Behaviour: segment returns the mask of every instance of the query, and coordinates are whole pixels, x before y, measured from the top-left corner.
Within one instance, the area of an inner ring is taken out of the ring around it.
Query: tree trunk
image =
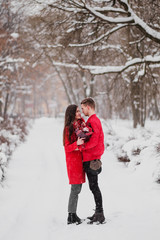
[[[131,103],[132,107],[133,121],[133,127],[136,128],[139,123],[140,125],[140,110],[139,112],[140,108],[140,89],[139,82],[135,82],[131,81]]]
[[[2,117],[2,109],[3,105],[2,100],[2,92],[0,90],[0,117]]]
[[[65,80],[63,76],[60,72],[58,68],[57,67],[53,65],[54,69],[55,69],[57,74],[58,74],[59,78],[61,81],[65,91],[68,102],[70,105],[72,102],[71,97],[68,91],[68,89],[66,85]]]
[[[93,75],[91,75],[90,88],[90,96],[88,97],[94,97],[94,82],[95,76]]]
[[[4,111],[3,116],[5,119],[7,115],[8,103],[9,97],[9,93],[7,92],[5,100]]]
[[[107,116],[108,114],[107,118],[112,119],[112,110],[113,112],[112,108],[113,109],[111,97],[109,84],[108,79],[109,78],[105,77],[106,87],[106,96],[107,100],[106,98],[107,102],[107,107],[108,109],[107,114],[108,112]]]
[[[35,81],[33,84],[33,117],[36,118],[36,113],[37,103],[36,94],[36,90]]]
[[[49,117],[51,116],[50,112],[49,105],[47,97],[45,98],[46,97],[41,95],[42,98],[46,106],[47,114],[48,118]]]
[[[64,71],[66,75],[68,83],[67,86],[68,84],[68,91],[70,96],[72,100],[72,103],[74,103],[78,105],[78,100],[77,102],[76,94],[74,92],[72,81],[70,75],[69,77],[69,72],[67,68],[65,67],[64,66]]]
[[[80,71],[81,79],[82,79],[83,87],[84,98],[88,97],[87,96],[87,81],[86,77],[84,73],[84,71]]]
[[[160,112],[158,108],[157,99],[156,95],[154,98],[155,114],[155,117],[158,121],[160,118]]]
[[[144,85],[143,76],[140,81],[140,124],[143,128],[145,126],[146,114],[146,90],[144,89]]]

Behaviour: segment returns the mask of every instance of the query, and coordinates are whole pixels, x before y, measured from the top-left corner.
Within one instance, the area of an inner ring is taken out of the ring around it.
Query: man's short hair
[[[81,104],[85,105],[86,107],[88,105],[89,106],[93,109],[95,109],[95,103],[93,99],[89,97],[90,98],[84,98],[86,99],[82,100]]]

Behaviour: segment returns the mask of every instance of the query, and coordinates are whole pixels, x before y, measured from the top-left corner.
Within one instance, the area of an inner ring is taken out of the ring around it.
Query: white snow
[[[155,65],[160,62],[160,56],[153,56],[149,55],[142,58],[134,58],[130,60],[129,60],[124,64],[126,65],[116,66],[98,66],[92,65],[72,64],[63,62],[59,62],[53,61],[52,64],[56,66],[64,66],[68,68],[79,68],[80,65],[81,67],[81,68],[89,70],[91,73],[95,75],[109,73],[116,73],[124,71],[133,66],[137,64],[147,63],[151,65],[149,66],[155,66],[151,63],[154,63]]]
[[[11,36],[15,39],[17,39],[19,36],[19,34],[17,33],[12,33]]]
[[[125,10],[121,9],[121,8],[107,7],[94,7],[95,12],[96,11],[103,12],[109,11],[107,12],[113,12],[126,13]]]
[[[133,17],[114,17],[116,18],[106,16],[97,11],[93,8],[86,4],[85,7],[86,9],[94,15],[98,17],[107,22],[112,23],[128,23],[133,21]]]
[[[53,239],[62,240],[74,239],[79,240],[95,240],[100,239],[117,240],[152,240],[150,239],[159,240],[160,236],[159,220],[160,218],[160,185],[154,182],[149,175],[153,172],[149,170],[154,167],[156,159],[151,149],[146,148],[146,152],[143,152],[142,163],[133,170],[122,163],[118,162],[115,156],[115,148],[112,146],[108,147],[102,158],[103,166],[103,170],[99,177],[99,183],[103,194],[104,210],[106,218],[106,224],[100,225],[88,225],[86,221],[79,225],[66,225],[67,213],[67,206],[70,189],[66,169],[64,150],[62,144],[63,119],[42,118],[36,120],[35,123],[28,136],[27,141],[17,148],[9,164],[7,172],[6,180],[0,188],[0,240],[49,240]],[[147,124],[147,130],[143,132],[141,129],[134,131],[131,127],[131,121],[124,125],[121,121],[109,122],[107,124],[103,123],[105,134],[105,141],[110,137],[110,141],[117,140],[118,146],[118,139],[123,142],[125,137],[133,135],[137,137],[137,142],[143,134],[143,142],[148,140],[159,138],[158,132],[160,127],[157,122],[152,125],[152,131]],[[94,204],[93,197],[88,187],[88,181],[84,185],[79,197],[78,210],[77,214],[83,219],[93,213]],[[133,145],[135,146],[135,142],[126,148],[127,151],[131,150]],[[107,134],[109,127],[111,135]],[[145,145],[141,144],[142,149]],[[145,162],[146,155],[148,157]],[[151,147],[153,150],[153,143]]]
[[[0,64],[0,66],[3,66],[4,64],[13,63],[17,63],[18,62],[23,63],[25,60],[23,58],[19,58],[15,59],[14,58],[6,57],[4,60],[3,58]]]

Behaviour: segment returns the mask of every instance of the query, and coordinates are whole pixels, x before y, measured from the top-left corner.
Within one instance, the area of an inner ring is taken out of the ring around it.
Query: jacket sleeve
[[[64,147],[66,152],[70,152],[75,151],[75,148],[76,150],[78,146],[77,145],[77,141],[75,141],[75,142],[71,144],[68,137],[69,133],[68,135],[68,129],[66,129],[65,138],[65,146]]]
[[[96,146],[98,143],[101,129],[100,127],[100,123],[97,121],[93,121],[95,122],[92,122],[91,126],[93,130],[93,132],[89,141],[85,143],[83,148],[82,151],[85,150],[90,149]]]

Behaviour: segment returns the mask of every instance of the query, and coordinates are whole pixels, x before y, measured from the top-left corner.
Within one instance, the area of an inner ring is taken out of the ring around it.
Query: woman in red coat
[[[71,184],[71,189],[68,206],[68,216],[67,223],[70,224],[74,223],[79,224],[82,222],[80,218],[76,214],[78,198],[78,194],[80,193],[82,187],[82,183],[86,182],[85,181],[85,173],[83,167],[82,158],[82,154],[79,149],[79,146],[83,144],[84,142],[83,138],[78,138],[76,134],[77,123],[78,124],[85,121],[81,118],[81,114],[79,109],[77,105],[72,104],[67,107],[65,114],[65,119],[63,135],[63,142],[65,150],[66,159],[67,171],[69,180],[69,184]]]

